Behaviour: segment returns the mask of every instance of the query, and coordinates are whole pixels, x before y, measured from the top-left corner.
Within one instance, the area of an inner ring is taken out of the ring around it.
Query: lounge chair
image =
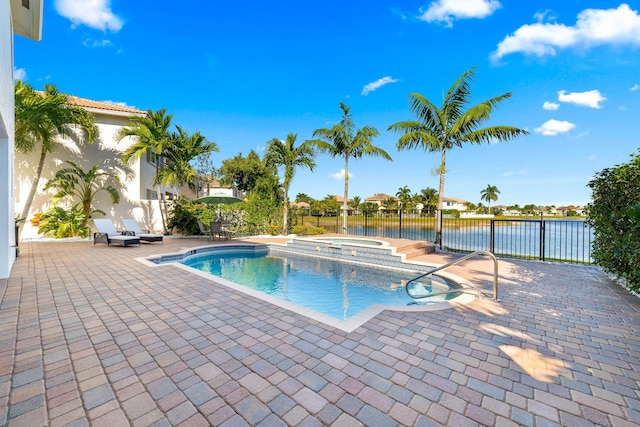
[[[212,236],[211,229],[210,227],[207,231],[203,223],[199,220],[197,220],[197,223],[200,230],[201,234],[206,235],[208,234],[209,236],[209,240],[212,240],[213,234]]]
[[[153,234],[148,230],[141,230],[139,225],[135,219],[123,219],[122,222],[125,230],[125,234],[127,235],[139,237],[141,241],[149,242],[163,242],[163,235],[159,234]]]
[[[136,236],[128,236],[116,231],[115,227],[110,219],[94,219],[93,221],[95,226],[98,231],[94,233],[94,245],[97,243],[106,243],[108,246],[112,243],[117,243],[126,246],[136,244],[140,245],[140,237]]]

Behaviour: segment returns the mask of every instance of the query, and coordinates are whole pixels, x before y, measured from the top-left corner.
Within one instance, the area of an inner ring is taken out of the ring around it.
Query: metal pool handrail
[[[430,270],[408,281],[405,286],[405,290],[410,297],[415,299],[419,299],[452,293],[463,292],[468,289],[472,289],[476,291],[480,294],[491,294],[491,291],[485,290],[469,285],[464,285],[462,288],[434,293],[426,295],[416,296],[412,295],[409,289],[409,285],[413,282],[423,277],[428,276],[473,257],[480,255],[487,255],[494,261],[493,286],[493,298],[495,301],[499,301],[498,296],[498,261],[494,254],[487,251],[477,251],[468,255]]]

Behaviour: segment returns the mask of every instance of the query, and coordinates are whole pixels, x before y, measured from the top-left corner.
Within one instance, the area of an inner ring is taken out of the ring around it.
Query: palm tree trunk
[[[444,184],[445,174],[446,169],[445,160],[445,151],[444,148],[441,152],[440,179],[439,185],[438,204],[438,208],[436,218],[436,239],[435,243],[439,245],[442,249],[442,216]]]
[[[349,181],[348,164],[348,156],[345,156],[345,180],[343,200],[342,210],[343,218],[343,224],[341,234],[347,234],[347,224],[348,202],[348,185]]]
[[[42,149],[35,177],[34,178],[29,192],[20,218],[26,220],[28,217],[31,205],[35,196],[44,165],[46,155],[46,151]],[[20,236],[21,234],[23,228],[20,228]]]
[[[289,209],[288,192],[288,188],[284,188],[284,205],[283,230],[282,234],[287,236],[288,232],[288,219]]]
[[[159,182],[156,185],[157,194],[159,205],[159,207],[163,229],[164,234],[167,235],[168,233],[165,217],[164,206],[164,197],[161,197],[161,186]],[[159,178],[159,167],[160,157],[156,155],[156,180],[160,179]]]

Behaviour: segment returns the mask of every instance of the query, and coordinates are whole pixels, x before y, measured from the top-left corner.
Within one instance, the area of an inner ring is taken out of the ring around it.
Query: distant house
[[[568,216],[569,212],[572,211],[576,212],[577,215],[581,216],[585,214],[585,212],[584,208],[571,205],[567,206],[564,206],[556,208],[556,214],[562,216]]]
[[[443,197],[443,210],[451,210],[466,211],[467,209],[466,204],[465,206],[466,201],[461,199],[450,197]]]
[[[61,148],[49,154],[40,180],[39,187],[24,225],[21,238],[26,239],[38,237],[37,229],[29,221],[35,213],[44,212],[52,206],[51,192],[45,192],[41,189],[67,161],[72,161],[85,170],[99,163],[102,168],[117,167],[123,151],[134,143],[134,138],[127,137],[118,142],[116,136],[121,128],[130,125],[130,118],[145,116],[146,112],[134,108],[70,96],[67,102],[85,109],[94,115],[94,121],[99,131],[99,140],[92,144],[85,144],[80,146],[70,145],[68,150]],[[156,158],[149,153],[141,158],[118,173],[121,184],[120,189],[120,203],[113,205],[107,194],[100,194],[94,203],[95,208],[103,210],[108,218],[112,219],[117,227],[122,218],[135,218],[143,228],[158,232],[163,230],[158,200],[171,200],[179,193],[188,197],[195,196],[186,185],[181,190],[176,187],[161,186],[159,195],[153,181],[156,171],[156,162],[165,162],[163,158]],[[15,212],[21,212],[33,178],[32,166],[36,164],[39,155],[37,151],[26,154],[16,154],[15,177]]]
[[[390,199],[395,200],[397,200],[397,198],[393,196],[386,194],[382,193],[378,193],[364,199],[365,203],[373,203],[379,206],[380,207],[382,207],[385,202]]]

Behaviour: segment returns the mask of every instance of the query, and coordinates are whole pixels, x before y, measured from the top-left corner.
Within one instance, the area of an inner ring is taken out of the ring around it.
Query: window
[[[158,200],[157,192],[150,189],[147,189],[147,199],[150,200]]]

